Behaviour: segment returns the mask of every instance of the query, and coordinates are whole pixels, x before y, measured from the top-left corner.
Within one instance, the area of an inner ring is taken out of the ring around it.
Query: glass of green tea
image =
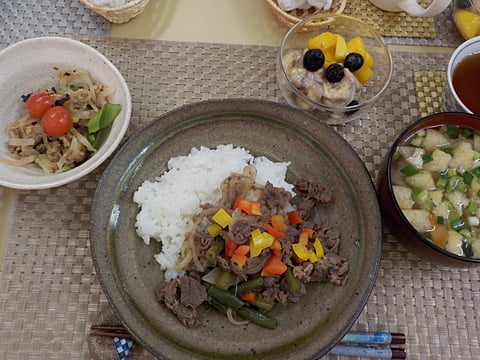
[[[447,79],[443,96],[442,107],[444,111],[457,111],[471,113],[479,115],[480,111],[480,35],[466,41],[459,46],[454,52],[450,58],[447,68]]]

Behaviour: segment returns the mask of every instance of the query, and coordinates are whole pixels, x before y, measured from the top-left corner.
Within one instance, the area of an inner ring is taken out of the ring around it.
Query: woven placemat
[[[430,38],[435,38],[436,32],[433,17],[425,18],[411,16],[403,12],[390,12],[384,11],[376,7],[369,0],[348,0],[345,8],[344,13],[354,16],[363,20],[370,24],[384,36]]]
[[[35,191],[17,191],[0,287],[0,359],[90,359],[88,336],[89,328],[103,312],[107,302],[98,281],[90,254],[89,235],[89,219],[94,191],[105,164],[92,173],[73,183],[55,189]],[[132,119],[128,134],[167,111],[184,104],[212,98],[245,97],[268,99],[283,102],[276,83],[275,68],[276,48],[264,47],[117,39],[94,37],[78,37],[103,53],[124,73],[132,94],[133,102]],[[480,269],[460,270],[435,266],[408,252],[386,228],[380,273],[375,287],[364,310],[352,328],[356,330],[376,330],[404,332],[407,336],[407,351],[410,359],[478,359],[480,316],[476,310],[480,301]],[[392,85],[385,95],[366,117],[353,123],[334,128],[355,148],[376,183],[381,162],[396,135],[410,122],[420,117],[428,100],[421,93],[434,96],[430,89],[439,89],[440,77],[429,74],[444,71],[449,54],[426,54],[419,52],[394,52],[395,70]],[[151,358],[141,349],[137,349],[136,359]],[[351,359],[327,355],[326,359]]]
[[[403,12],[395,13],[382,11],[376,7],[367,0],[349,0],[343,13],[360,18],[370,24],[375,28],[385,37],[385,41],[390,44],[403,45],[423,45],[448,46],[453,47],[457,46],[464,41],[453,22],[453,3],[443,12],[432,18],[427,18],[410,16]],[[431,0],[423,0],[420,4],[428,5]]]
[[[419,71],[414,73],[414,77],[416,88],[417,100],[419,105],[420,113],[423,116],[442,111],[441,101],[446,77],[445,71]]]
[[[107,20],[88,9],[77,0],[0,0],[0,49],[21,40],[33,37],[44,36],[50,34],[85,35],[108,35],[110,24]]]

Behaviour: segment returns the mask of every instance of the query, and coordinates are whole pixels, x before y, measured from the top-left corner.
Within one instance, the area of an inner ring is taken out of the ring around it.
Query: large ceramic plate
[[[185,106],[163,115],[132,136],[119,151],[102,176],[95,195],[91,221],[91,248],[97,272],[109,302],[128,328],[149,351],[159,358],[170,359],[212,358],[225,359],[269,358],[316,359],[323,355],[340,340],[360,314],[374,285],[381,256],[381,223],[376,195],[369,174],[352,148],[333,130],[302,111],[280,104],[257,100],[237,99],[207,101]],[[241,326],[231,325],[224,316],[206,306],[199,309],[199,326],[192,329],[185,328],[170,312],[155,300],[154,290],[164,279],[153,255],[160,250],[153,244],[147,246],[136,235],[134,225],[138,209],[131,196],[144,180],[151,180],[165,172],[168,158],[188,154],[192,147],[211,146],[230,143],[247,148],[255,156],[264,155],[274,161],[291,161],[287,177],[290,182],[305,173],[320,179],[334,189],[335,201],[323,212],[329,222],[341,230],[341,244],[340,253],[348,258],[351,268],[347,284],[342,287],[326,284],[309,284],[306,295],[299,303],[276,307],[272,313],[280,321],[277,330],[267,330],[252,324]]]

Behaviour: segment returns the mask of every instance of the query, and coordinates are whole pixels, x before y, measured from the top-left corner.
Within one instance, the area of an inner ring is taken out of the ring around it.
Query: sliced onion
[[[210,284],[216,284],[218,278],[221,273],[223,272],[221,268],[217,267],[216,267],[202,277],[202,280]]]
[[[227,310],[227,317],[230,323],[234,325],[244,325],[249,323],[249,321],[245,320],[240,321],[235,319],[233,316],[233,313],[232,308],[228,307]]]

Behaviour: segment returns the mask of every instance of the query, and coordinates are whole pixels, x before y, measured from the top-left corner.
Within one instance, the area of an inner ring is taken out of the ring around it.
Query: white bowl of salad
[[[126,82],[119,70],[101,53],[80,41],[61,37],[40,37],[20,41],[0,51],[0,97],[3,103],[0,109],[0,185],[17,189],[43,189],[57,187],[79,179],[95,169],[108,158],[119,144],[128,129],[131,113],[131,96]]]

